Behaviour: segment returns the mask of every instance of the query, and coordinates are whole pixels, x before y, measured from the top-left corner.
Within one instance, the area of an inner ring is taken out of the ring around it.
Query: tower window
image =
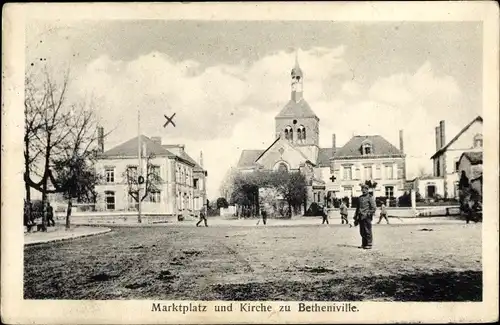
[[[297,120],[293,120],[293,123],[294,125],[297,124]]]
[[[285,129],[285,139],[289,140],[293,140],[293,131],[292,127],[288,126]]]
[[[297,129],[297,134],[298,142],[300,143],[304,143],[306,139],[306,130],[304,126],[302,125],[300,125]]]

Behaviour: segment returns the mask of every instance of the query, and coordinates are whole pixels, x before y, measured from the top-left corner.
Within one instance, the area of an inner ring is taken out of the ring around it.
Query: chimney
[[[199,163],[202,168],[203,166],[203,154],[201,150],[200,152],[200,156]]]
[[[336,135],[334,134],[332,134],[332,156],[335,155],[336,151]]]
[[[98,131],[98,151],[99,153],[103,153],[104,151],[104,128],[99,126],[97,131]]]
[[[435,128],[435,135],[436,147],[436,151],[438,151],[441,147],[441,141],[440,136],[441,138],[440,131],[440,127],[438,126],[436,127]]]
[[[442,120],[440,122],[440,143],[441,147],[445,146],[446,145],[445,136],[445,122],[446,121]]]
[[[156,143],[157,144],[161,145],[161,137],[151,137],[152,142]]]
[[[404,153],[404,145],[403,134],[403,130],[399,130],[399,145],[401,153]]]

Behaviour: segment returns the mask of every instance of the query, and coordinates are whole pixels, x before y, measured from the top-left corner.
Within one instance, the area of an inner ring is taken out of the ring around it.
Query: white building
[[[440,120],[440,125],[435,128],[436,142],[436,152],[431,158],[433,161],[433,174],[434,178],[443,180],[443,193],[436,192],[446,198],[458,198],[458,184],[460,176],[459,163],[460,158],[464,152],[482,152],[483,148],[483,141],[482,128],[483,120],[481,116],[478,116],[468,124],[450,141],[446,144],[445,133],[445,122]]]
[[[138,138],[136,137],[126,142],[100,154],[95,167],[98,175],[102,177],[101,183],[95,187],[98,194],[96,210],[117,211],[133,211],[137,209],[137,201],[130,195],[131,187],[128,181],[127,170],[135,175],[145,175],[147,156],[153,155],[150,161],[150,173],[158,176],[159,182],[155,185],[156,189],[150,192],[148,196],[142,203],[142,211],[153,213],[174,215],[183,214],[194,214],[204,207],[206,200],[206,172],[201,165],[192,159],[185,151],[183,145],[161,145],[161,138],[155,137],[149,138],[141,134],[143,164],[143,172],[138,174]]]

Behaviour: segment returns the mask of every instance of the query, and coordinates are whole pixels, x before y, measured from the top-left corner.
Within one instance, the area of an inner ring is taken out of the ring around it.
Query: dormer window
[[[373,150],[371,142],[366,141],[368,142],[363,142],[361,150],[363,155],[368,155],[373,154]]]
[[[477,134],[474,136],[473,143],[474,148],[482,148],[483,146],[483,138],[482,134]]]

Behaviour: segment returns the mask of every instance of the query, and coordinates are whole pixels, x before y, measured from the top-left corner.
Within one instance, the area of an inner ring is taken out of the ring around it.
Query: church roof
[[[372,144],[372,152],[371,157],[376,156],[385,156],[383,157],[392,156],[401,157],[405,155],[397,148],[385,139],[379,135],[374,135],[372,136],[355,136],[350,139],[345,145],[337,150],[335,154],[335,158],[341,158],[350,157],[354,158],[359,157],[366,157],[362,152],[361,147],[363,142],[368,141]]]
[[[313,117],[317,118],[316,114],[312,110],[307,102],[303,99],[298,102],[291,100],[288,102],[276,117],[277,118],[302,118]]]
[[[243,150],[237,165],[238,168],[250,168],[255,167],[255,163],[256,161],[265,150]]]
[[[116,157],[137,157],[138,153],[138,137],[135,137],[129,140],[106,151],[100,155],[101,158]],[[160,144],[153,141],[149,138],[147,136],[141,135],[141,144],[146,145],[147,154],[153,153],[156,156],[175,156],[173,153],[166,149]]]

